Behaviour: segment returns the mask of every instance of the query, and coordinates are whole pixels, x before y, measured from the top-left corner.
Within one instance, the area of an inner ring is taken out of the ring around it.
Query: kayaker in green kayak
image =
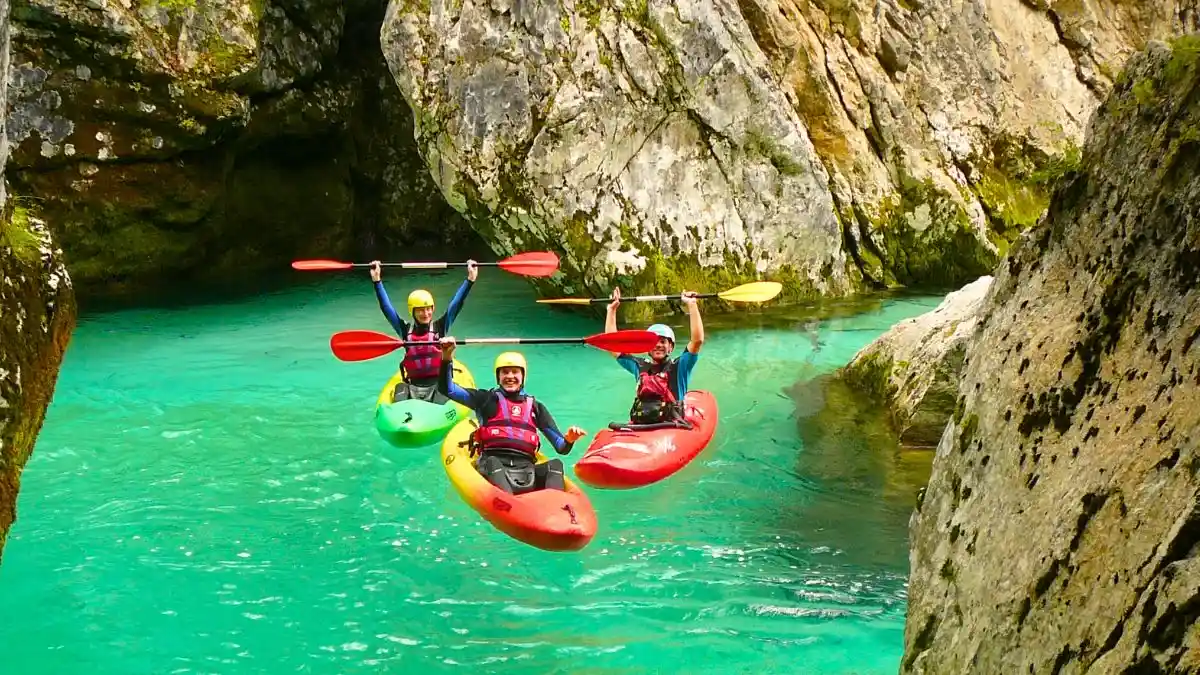
[[[630,412],[630,421],[635,424],[673,423],[679,426],[691,427],[685,419],[681,403],[688,391],[690,376],[704,341],[704,331],[695,292],[683,291],[681,301],[688,308],[690,319],[690,338],[683,353],[677,358],[669,359],[675,345],[675,335],[671,328],[663,324],[655,324],[646,329],[660,336],[658,343],[649,353],[650,360],[622,353],[616,356],[617,363],[635,377],[637,386]],[[616,312],[620,304],[620,290],[617,286],[611,294],[612,301],[608,304],[605,325],[605,333],[617,332]]]
[[[437,384],[441,363],[441,351],[437,341],[448,333],[478,275],[478,268],[474,260],[468,260],[467,277],[451,300],[444,315],[434,320],[435,304],[432,294],[423,289],[413,290],[407,298],[407,310],[412,323],[400,318],[391,303],[381,280],[380,261],[371,261],[370,274],[380,309],[401,340],[429,342],[429,344],[405,348],[405,354],[401,364],[404,370],[404,380],[395,387],[392,398],[393,402],[409,399],[417,399],[439,404],[447,402],[444,394],[439,396]]]
[[[472,454],[478,453],[477,469],[493,485],[511,494],[520,494],[542,489],[565,490],[562,460],[554,459],[538,464],[536,458],[540,448],[539,430],[549,440],[559,455],[571,453],[574,443],[587,434],[579,426],[570,426],[565,435],[561,433],[547,408],[524,391],[526,360],[519,352],[504,352],[495,359],[494,368],[498,387],[487,389],[464,388],[453,382],[451,374],[456,340],[452,337],[441,338],[441,369],[438,385],[439,393],[473,410],[480,421],[480,426],[472,435]]]

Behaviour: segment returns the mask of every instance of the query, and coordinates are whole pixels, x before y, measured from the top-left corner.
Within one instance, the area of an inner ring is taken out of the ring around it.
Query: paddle
[[[558,270],[559,258],[554,252],[528,252],[515,255],[496,262],[485,262],[477,263],[479,267],[496,266],[509,272],[531,277],[545,277],[553,275]],[[352,263],[322,259],[293,261],[291,265],[295,270],[310,271],[331,271],[370,267],[370,263]],[[400,267],[406,269],[443,269],[451,267],[466,267],[468,262],[404,262],[402,263],[381,263],[381,267]]]
[[[653,349],[659,338],[657,334],[644,330],[622,330],[610,333],[602,333],[580,338],[480,338],[457,340],[456,344],[584,344],[615,353],[643,353]],[[385,334],[367,330],[349,330],[333,334],[329,345],[337,358],[343,361],[361,361],[375,358],[407,346],[425,345],[429,342],[403,341]]]
[[[727,301],[742,302],[764,302],[773,298],[781,292],[783,286],[778,282],[761,281],[748,283],[717,293],[710,293],[698,294],[696,298],[706,298],[717,297]],[[536,303],[551,304],[568,304],[581,305],[611,302],[611,298],[563,298],[559,299],[538,299]],[[677,300],[683,297],[679,295],[653,295],[628,297],[622,297],[620,302]]]

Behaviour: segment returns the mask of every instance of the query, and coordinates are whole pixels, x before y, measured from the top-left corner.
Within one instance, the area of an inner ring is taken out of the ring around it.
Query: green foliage
[[[745,149],[768,159],[780,174],[787,176],[796,176],[803,174],[803,168],[794,160],[790,154],[779,147],[772,139],[752,128],[747,128]]]
[[[196,0],[157,0],[156,4],[159,7],[173,13],[180,13],[187,10],[194,10],[196,7]],[[153,1],[143,1],[147,5],[155,4]]]
[[[1194,70],[1200,58],[1200,34],[1190,34],[1178,37],[1170,41],[1172,49],[1172,56],[1165,69],[1164,74],[1165,80],[1170,83],[1180,82],[1187,78]]]
[[[973,224],[964,209],[927,179],[919,182],[911,181],[902,187],[900,194],[884,202],[879,216],[871,223],[881,246],[884,282],[890,285],[926,286],[944,288],[960,286],[990,271],[999,260],[999,256],[986,250],[980,243]]]
[[[1133,83],[1131,90],[1138,107],[1144,109],[1153,109],[1170,102],[1172,98],[1172,87],[1177,84],[1187,82],[1200,61],[1200,35],[1193,34],[1178,37],[1169,41],[1172,51],[1172,55],[1162,72],[1140,79]],[[1122,72],[1122,78],[1131,77],[1127,72]]]
[[[31,264],[37,261],[39,253],[39,239],[30,229],[30,216],[28,207],[13,200],[13,205],[7,218],[0,220],[0,248],[8,248],[18,259],[27,264]]]
[[[1156,95],[1155,88],[1153,82],[1149,80],[1140,80],[1133,85],[1132,90],[1134,96],[1139,105],[1148,106],[1154,103]]]

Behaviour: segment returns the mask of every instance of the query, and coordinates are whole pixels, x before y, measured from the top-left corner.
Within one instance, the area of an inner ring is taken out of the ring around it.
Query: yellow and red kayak
[[[520,541],[548,551],[571,551],[583,549],[593,538],[597,529],[596,515],[585,493],[573,482],[564,476],[566,491],[545,489],[519,495],[512,495],[494,486],[477,471],[466,444],[470,435],[478,426],[475,419],[464,419],[452,428],[442,443],[442,463],[451,483],[464,501],[497,529]],[[539,453],[537,463],[547,462],[547,457]]]

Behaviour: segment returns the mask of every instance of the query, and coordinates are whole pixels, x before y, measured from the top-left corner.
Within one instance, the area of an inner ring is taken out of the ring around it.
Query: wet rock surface
[[[8,87],[0,79],[0,557],[9,531],[17,516],[16,507],[21,475],[32,451],[57,382],[59,369],[76,321],[74,290],[63,261],[63,252],[55,243],[46,223],[28,206],[7,197],[5,187],[5,160],[8,148],[5,135]],[[0,0],[0,70],[9,62],[9,0]]]
[[[982,304],[993,281],[993,277],[985,276],[948,295],[935,310],[899,323],[859,352],[849,364],[837,374],[854,388],[869,395],[886,408],[902,444],[911,447],[935,447],[952,415],[958,395],[958,386],[968,345],[974,336]]]

